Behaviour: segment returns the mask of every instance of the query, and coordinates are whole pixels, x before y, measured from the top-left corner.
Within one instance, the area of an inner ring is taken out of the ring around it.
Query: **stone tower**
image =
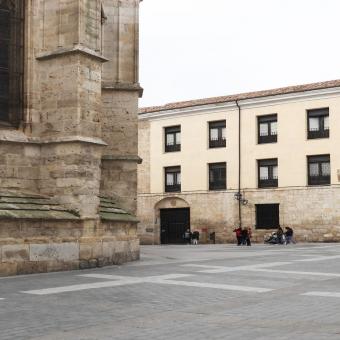
[[[138,81],[138,22],[139,0],[0,0],[0,51],[0,102],[0,164],[1,178],[0,201],[0,242],[1,252],[0,275],[4,275],[90,267],[124,262],[139,258],[139,242],[136,235],[136,219],[134,215],[136,209],[137,145],[137,116],[138,96],[142,93]]]

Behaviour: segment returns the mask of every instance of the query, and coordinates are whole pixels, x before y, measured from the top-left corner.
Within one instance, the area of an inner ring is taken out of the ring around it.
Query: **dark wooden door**
[[[180,209],[160,209],[161,229],[161,244],[180,244],[184,243],[183,236],[184,232],[189,228],[190,229],[190,208],[182,208]]]

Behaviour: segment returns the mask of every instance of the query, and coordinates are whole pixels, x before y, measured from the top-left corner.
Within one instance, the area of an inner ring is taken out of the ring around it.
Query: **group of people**
[[[295,241],[293,237],[294,233],[292,228],[290,227],[285,227],[285,231],[281,228],[283,227],[278,227],[278,229],[270,235],[270,237],[265,239],[266,244],[267,243],[276,244],[287,244],[294,243],[295,245]],[[241,228],[243,227],[239,226],[232,231],[235,232],[238,246],[244,245],[251,246],[251,242],[252,232],[250,227],[246,228]]]
[[[280,244],[286,244],[295,243],[293,236],[294,233],[292,228],[290,227],[285,227],[285,233],[282,228],[282,227],[279,226],[276,232],[279,245]]]
[[[199,241],[199,231],[195,230],[194,232],[191,232],[190,229],[187,229],[184,234],[183,237],[184,241],[188,244],[190,244],[197,245]]]
[[[265,239],[265,243],[286,244],[295,243],[293,236],[294,233],[292,227],[285,227],[285,231],[283,231],[282,227],[278,227],[278,228],[269,238]],[[244,245],[251,246],[252,231],[250,227],[246,228],[239,226],[232,231],[235,232],[238,246]],[[183,235],[183,239],[186,244],[190,244],[197,245],[199,241],[200,236],[199,231],[196,230],[192,232],[188,228]]]
[[[251,242],[252,232],[250,227],[248,228],[242,228],[240,225],[239,227],[234,229],[234,230],[232,231],[236,233],[237,245],[239,246],[244,245],[251,246]]]

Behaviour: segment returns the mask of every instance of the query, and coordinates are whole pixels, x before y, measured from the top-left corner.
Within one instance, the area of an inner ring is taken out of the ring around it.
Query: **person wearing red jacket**
[[[237,233],[236,234],[237,244],[239,247],[242,243],[242,229],[239,225],[239,227],[234,229],[233,232]]]

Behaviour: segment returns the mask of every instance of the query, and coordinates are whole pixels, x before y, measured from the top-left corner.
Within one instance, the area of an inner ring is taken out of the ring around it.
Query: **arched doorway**
[[[162,200],[156,204],[155,209],[156,217],[160,224],[160,244],[180,244],[184,242],[183,235],[186,229],[190,228],[190,208],[187,202],[181,198],[175,197],[167,198]]]

